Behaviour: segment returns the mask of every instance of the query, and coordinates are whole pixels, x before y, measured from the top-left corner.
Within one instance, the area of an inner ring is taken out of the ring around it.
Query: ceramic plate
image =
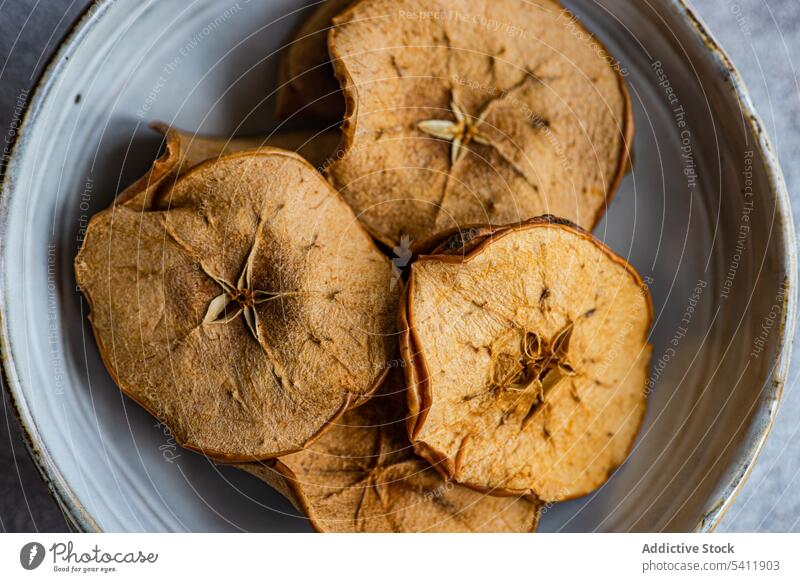
[[[36,89],[5,176],[0,212],[2,352],[7,383],[41,472],[73,524],[83,530],[130,531],[309,530],[287,501],[253,478],[176,447],[167,430],[117,390],[103,366],[86,318],[86,304],[77,290],[71,265],[89,216],[110,204],[116,193],[146,170],[161,141],[146,125],[157,118],[185,129],[220,135],[264,133],[271,127],[277,52],[304,14],[302,5],[290,0],[115,0],[95,3],[63,44]],[[600,490],[584,498],[546,509],[542,531],[709,530],[716,525],[749,472],[776,413],[787,368],[795,300],[795,249],[787,195],[774,155],[737,74],[692,13],[679,1],[598,0],[569,3],[579,16],[607,45],[627,77],[636,114],[635,165],[595,234],[630,261],[650,284],[655,304],[654,351],[648,414],[631,457]]]

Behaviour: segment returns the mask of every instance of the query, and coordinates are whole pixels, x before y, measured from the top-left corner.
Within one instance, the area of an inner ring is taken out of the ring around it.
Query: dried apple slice
[[[395,349],[396,288],[390,264],[361,227],[350,209],[319,173],[297,154],[271,148],[232,154],[199,165],[182,174],[176,173],[183,156],[179,134],[169,131],[165,154],[155,163],[152,171],[119,197],[114,206],[93,216],[75,263],[76,278],[91,307],[90,318],[103,361],[119,387],[167,425],[182,445],[221,460],[259,460],[298,450],[312,442],[331,421],[371,396],[385,375],[386,363]]]
[[[188,170],[202,162],[226,154],[266,147],[272,147],[296,152],[321,171],[327,161],[335,152],[340,140],[340,135],[337,131],[293,130],[263,136],[238,138],[203,135],[175,129],[176,134],[180,138],[182,154],[181,166],[184,170]],[[155,122],[150,126],[165,136],[171,128],[167,123]]]
[[[375,237],[393,247],[404,235],[418,243],[438,231],[474,223],[506,224],[547,213],[564,217],[589,230],[598,223],[629,165],[628,146],[634,133],[631,106],[620,68],[602,45],[554,0],[469,0],[459,1],[371,0],[356,3],[335,18],[329,37],[330,53],[348,105],[344,123],[343,155],[329,169],[329,177]]]
[[[383,388],[366,404],[345,414],[335,425],[307,449],[264,464],[253,463],[238,466],[270,484],[306,514],[315,530],[327,532],[533,532],[539,519],[539,504],[526,498],[489,496],[446,480],[425,461],[414,453],[407,437],[404,424],[406,410],[402,372],[396,369],[389,376]]]
[[[645,385],[651,352],[647,339],[653,315],[649,293],[634,269],[586,232],[560,219],[544,217],[511,227],[478,227],[440,238],[435,248],[413,262],[401,309],[402,350],[409,382],[409,435],[417,451],[459,483],[497,494],[532,494],[542,501],[555,502],[583,495],[600,486],[628,455],[643,419],[646,403]]]
[[[332,25],[332,19],[354,0],[327,0],[318,4],[310,15],[297,30],[292,39],[281,55],[276,112],[277,118],[284,119],[296,114],[301,118],[311,117],[318,121],[323,121],[331,124],[340,122],[344,113],[344,101],[330,61],[327,44],[328,32]]]

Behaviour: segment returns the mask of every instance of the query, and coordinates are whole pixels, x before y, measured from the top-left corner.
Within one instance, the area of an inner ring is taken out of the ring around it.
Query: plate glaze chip
[[[584,495],[605,482],[611,472],[625,460],[639,429],[646,407],[645,384],[651,352],[647,339],[653,311],[648,291],[634,270],[589,234],[556,218],[543,217],[515,227],[475,228],[442,238],[433,250],[413,263],[405,298],[401,302],[402,349],[409,383],[409,435],[417,451],[458,482],[496,494],[532,494],[544,502],[558,501]]]
[[[104,363],[119,387],[167,425],[180,443],[221,460],[248,460],[269,458],[302,448],[318,436],[329,422],[370,396],[381,382],[394,347],[396,300],[390,263],[377,249],[344,202],[306,161],[291,152],[269,148],[223,156],[177,174],[183,154],[179,134],[168,132],[166,152],[149,173],[121,195],[115,205],[93,217],[75,265],[77,279],[91,307],[90,318]]]
[[[357,3],[335,18],[329,37],[330,54],[345,95],[347,111],[343,126],[345,154],[329,168],[329,177],[373,235],[385,244],[396,245],[404,234],[419,243],[438,231],[475,223],[506,224],[545,214],[562,216],[589,230],[596,225],[629,165],[627,145],[632,138],[633,126],[630,102],[619,67],[602,45],[556,2],[549,0],[467,0],[459,2],[440,0],[367,0]]]
[[[537,526],[540,512],[538,504],[526,498],[492,497],[443,479],[437,471],[413,452],[405,431],[406,408],[402,372],[391,372],[384,387],[366,404],[345,414],[336,424],[307,449],[264,464],[238,465],[243,469],[264,480],[290,499],[294,505],[305,513],[316,530],[331,532],[533,532]]]

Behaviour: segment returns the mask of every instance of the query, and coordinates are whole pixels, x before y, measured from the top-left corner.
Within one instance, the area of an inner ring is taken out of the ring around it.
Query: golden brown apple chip
[[[340,141],[340,134],[335,131],[297,130],[275,133],[265,136],[239,138],[210,136],[178,130],[174,130],[180,139],[182,154],[181,168],[187,170],[206,160],[213,159],[225,154],[265,147],[273,147],[296,152],[318,169],[322,170],[328,158],[334,154]],[[151,127],[166,136],[170,128],[166,123],[154,122]]]
[[[645,385],[651,352],[647,339],[653,315],[649,293],[634,269],[586,232],[560,219],[544,217],[511,227],[478,227],[440,238],[436,248],[414,261],[401,308],[402,351],[409,383],[409,433],[417,451],[458,482],[493,493],[533,494],[542,501],[557,501],[581,496],[600,486],[625,459],[639,430],[646,407]]]
[[[329,38],[330,53],[347,102],[342,157],[329,168],[329,177],[373,235],[386,244],[395,245],[404,234],[418,242],[438,231],[474,223],[506,224],[547,213],[564,217],[589,230],[599,221],[628,166],[628,148],[633,132],[631,106],[620,67],[597,40],[554,0],[367,0],[355,4],[336,17]]]
[[[270,484],[289,498],[308,517],[315,530],[331,532],[533,532],[538,522],[539,504],[526,498],[489,496],[446,480],[433,468],[413,452],[405,431],[406,409],[402,373],[396,370],[391,373],[384,387],[366,404],[345,414],[336,424],[307,449],[267,463],[238,465]]]
[[[166,151],[148,174],[119,197],[115,205],[93,217],[75,265],[77,279],[91,307],[90,318],[101,355],[111,375],[123,391],[164,422],[183,445],[222,460],[259,460],[298,450],[314,440],[328,423],[370,396],[381,382],[395,346],[396,291],[390,262],[379,252],[352,212],[316,170],[296,154],[271,148],[227,155],[199,165],[180,175],[176,173],[182,154],[179,135],[169,131]]]
[[[327,0],[318,4],[310,15],[297,30],[289,44],[282,53],[279,71],[279,86],[277,96],[277,117],[282,119],[297,114],[298,119],[305,119],[309,117],[331,124],[340,122],[344,114],[344,101],[330,61],[327,42],[328,32],[332,25],[332,19],[354,0]]]

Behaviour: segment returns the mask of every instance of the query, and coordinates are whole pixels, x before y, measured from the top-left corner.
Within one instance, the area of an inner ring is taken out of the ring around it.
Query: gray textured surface
[[[793,57],[800,54],[800,3],[796,0],[695,0],[696,9],[741,71],[781,159],[797,217],[800,206],[800,91],[800,83]],[[800,445],[795,443],[800,431],[800,392],[797,387],[800,359],[796,357],[786,387],[783,405],[777,422],[750,479],[722,523],[721,531],[800,531]],[[50,53],[86,4],[86,0],[0,0],[0,125],[4,142],[15,119],[15,106],[34,81]],[[17,422],[4,392],[0,420],[0,528],[6,531],[62,531],[67,527],[58,509],[47,493],[24,447]],[[795,356],[800,349],[799,343],[795,348]]]

